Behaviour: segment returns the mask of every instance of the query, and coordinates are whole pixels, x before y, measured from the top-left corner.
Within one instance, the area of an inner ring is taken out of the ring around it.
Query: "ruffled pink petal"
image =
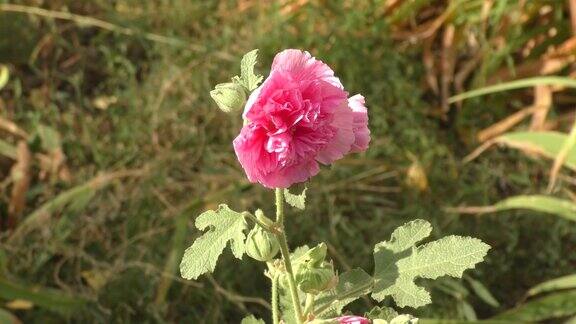
[[[343,86],[330,67],[321,61],[314,58],[307,52],[295,49],[287,49],[277,54],[274,59],[270,74],[260,86],[251,93],[245,106],[243,114],[243,118],[251,120],[249,111],[257,108],[257,101],[264,100],[276,89],[286,89],[294,87],[298,87],[302,91],[303,95],[314,96],[317,100],[322,102],[322,106],[326,109],[332,109],[338,106],[342,100],[346,100],[347,94]]]
[[[349,316],[344,316],[337,318],[339,324],[370,324],[370,320],[366,318],[360,316],[348,315]]]
[[[288,49],[281,52],[276,55],[272,64],[272,70],[287,72],[295,81],[312,80],[323,80],[343,90],[343,86],[338,78],[334,76],[333,70],[323,62],[312,57],[310,53],[295,49]]]
[[[239,135],[234,139],[233,144],[235,152],[240,163],[245,171],[248,178],[251,182],[259,182],[260,179],[273,170],[277,168],[278,162],[275,158],[275,156],[266,151],[266,146],[268,139],[265,129],[255,124],[248,124],[243,127]]]
[[[262,87],[265,84],[262,84],[251,93],[245,105],[245,107],[242,116],[245,120],[246,119],[249,112],[254,105],[258,98]]]
[[[323,164],[328,165],[341,158],[350,151],[355,139],[353,128],[353,111],[348,106],[347,102],[342,102],[334,111],[333,119],[331,125],[335,129],[336,134],[326,146],[325,148],[318,153],[316,160]]]
[[[361,152],[365,151],[368,147],[371,139],[370,135],[370,131],[368,127],[368,116],[367,109],[365,106],[365,100],[363,96],[359,94],[353,96],[348,99],[348,105],[353,113],[353,130],[355,139],[353,144],[351,148],[351,152]]]
[[[320,169],[318,163],[313,160],[309,160],[297,165],[282,168],[277,170],[262,177],[258,182],[268,188],[289,188],[293,184],[307,181],[312,177],[319,173]]]
[[[258,125],[250,123],[244,126],[239,134],[232,143],[239,161],[245,171],[250,182],[255,183],[257,182],[268,188],[288,188],[294,183],[304,182],[318,173],[319,169],[318,163],[312,159],[302,160],[297,163],[283,167],[279,163],[282,152],[276,152],[271,149],[270,138],[264,129]]]
[[[350,98],[338,79],[327,65],[312,57],[309,53],[298,50],[285,50],[276,56],[269,76],[249,97],[243,115],[246,124],[234,142],[234,150],[250,182],[258,182],[269,188],[286,188],[295,183],[307,181],[319,172],[319,163],[328,165],[350,153],[366,150],[370,141],[367,110],[362,95],[357,95]]]

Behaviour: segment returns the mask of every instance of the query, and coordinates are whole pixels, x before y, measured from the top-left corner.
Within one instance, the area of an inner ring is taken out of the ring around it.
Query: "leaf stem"
[[[273,324],[279,324],[279,320],[278,301],[278,287],[279,275],[275,274],[272,279],[271,297],[272,313],[272,320]]]
[[[250,213],[248,212],[243,212],[242,214],[244,217],[249,219],[254,222],[258,225],[263,229],[273,234],[279,234],[279,230],[272,226],[270,226],[261,221],[256,217]]]
[[[293,271],[290,259],[290,255],[287,241],[284,228],[284,202],[283,189],[278,188],[275,189],[276,201],[276,221],[281,230],[280,232],[275,234],[279,242],[282,257],[286,271],[288,275],[288,283],[294,310],[296,317],[297,323],[301,324],[303,319],[303,315],[300,301],[296,285],[295,283]]]

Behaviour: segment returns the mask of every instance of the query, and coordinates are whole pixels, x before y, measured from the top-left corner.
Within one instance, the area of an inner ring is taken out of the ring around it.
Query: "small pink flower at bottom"
[[[278,53],[273,62],[270,74],[260,87],[249,96],[243,115],[246,124],[233,142],[236,154],[250,182],[257,182],[269,188],[289,188],[292,184],[306,181],[318,173],[320,169],[319,164],[328,165],[350,153],[366,151],[370,141],[370,131],[368,127],[368,116],[363,95],[356,95],[349,97],[343,86],[329,66],[313,57],[307,52],[291,49]]]
[[[371,323],[369,319],[360,316],[356,316],[352,315],[350,316],[344,316],[337,318],[340,324],[369,324]]]

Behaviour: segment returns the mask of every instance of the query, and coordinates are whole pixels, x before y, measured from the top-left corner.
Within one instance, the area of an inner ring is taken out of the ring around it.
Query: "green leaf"
[[[21,324],[22,322],[15,316],[11,313],[4,309],[0,308],[0,323],[5,324]]]
[[[244,243],[246,235],[242,232],[247,228],[247,224],[242,214],[232,210],[226,205],[220,205],[217,211],[210,210],[203,213],[196,219],[195,225],[198,229],[203,230],[210,228],[210,230],[197,239],[185,252],[180,265],[181,276],[186,279],[196,279],[201,275],[208,272],[213,272],[219,257],[229,242],[233,253],[236,258],[241,259],[245,249]]]
[[[280,284],[278,288],[279,288],[279,303],[281,311],[281,317],[284,323],[296,323],[296,317],[288,285],[287,279],[285,276],[281,276]],[[305,300],[306,296],[304,293],[299,290],[298,291],[301,302]]]
[[[475,311],[473,307],[467,302],[464,300],[460,300],[457,304],[457,308],[459,313],[465,318],[468,320],[472,321],[477,320],[477,316]]]
[[[576,81],[569,77],[547,76],[538,77],[516,80],[469,91],[449,98],[448,103],[454,103],[463,100],[488,94],[517,89],[536,86],[539,85],[557,85],[572,88],[576,88]]]
[[[437,319],[419,318],[418,324],[518,324],[527,323],[522,321],[500,320],[492,320],[488,319],[477,321],[473,321],[453,319]]]
[[[323,317],[336,316],[341,314],[343,307],[364,295],[370,293],[374,281],[373,278],[362,269],[354,269],[340,275],[338,284],[332,289],[326,292],[321,293],[317,298],[315,304],[316,305],[315,314]]]
[[[298,208],[296,209],[304,210],[305,208],[306,194],[307,188],[304,188],[304,189],[301,194],[298,194],[298,195],[290,193],[288,189],[284,189],[284,196],[287,203],[293,207]]]
[[[532,153],[539,154],[554,160],[561,150],[565,142],[568,138],[568,134],[557,132],[512,132],[498,137],[495,141],[501,144]],[[572,170],[576,171],[576,147],[572,147],[567,153],[564,165]]]
[[[500,304],[496,299],[491,293],[481,282],[469,277],[466,277],[466,278],[470,284],[471,287],[475,294],[483,301],[487,304],[495,308],[500,306]]]
[[[0,155],[2,155],[12,159],[15,160],[17,159],[17,152],[16,147],[9,143],[1,139],[0,140]]]
[[[55,151],[61,147],[61,141],[60,134],[53,128],[48,126],[42,125],[38,125],[37,131],[39,136],[41,140],[43,149],[49,152]]]
[[[237,76],[233,78],[233,81],[245,87],[250,92],[257,88],[260,83],[263,79],[263,76],[254,73],[254,67],[257,62],[257,54],[258,50],[254,49],[243,56],[241,63],[241,73],[240,77]]]
[[[308,259],[308,255],[307,255],[310,250],[309,246],[308,245],[304,245],[304,246],[297,247],[290,255],[291,263],[292,261],[292,266],[295,267],[299,265],[300,263],[304,262]]]
[[[296,323],[295,313],[293,309],[292,301],[288,285],[287,277],[284,275],[280,276],[279,287],[279,303],[281,310],[282,318],[285,323]],[[297,248],[290,254],[290,258],[292,263],[292,267],[295,268],[301,263],[307,259],[307,254],[311,249],[306,245]],[[301,301],[305,300],[305,294],[298,290]]]
[[[552,214],[565,218],[569,220],[576,221],[576,204],[570,201],[548,196],[540,195],[525,195],[521,196],[516,196],[503,200],[492,206],[479,207],[478,211],[483,213],[500,211],[514,209],[527,209]]]
[[[576,274],[569,275],[553,279],[539,284],[535,286],[528,291],[528,296],[532,296],[543,293],[548,292],[565,289],[572,289],[576,288]]]
[[[265,322],[261,319],[257,319],[254,315],[250,315],[242,319],[241,324],[265,324]]]
[[[391,240],[382,242],[376,245],[374,249],[375,269],[374,277],[375,281],[372,297],[380,302],[387,296],[392,296],[399,307],[420,307],[431,302],[430,294],[423,288],[416,285],[414,281],[417,278],[435,279],[442,276],[461,277],[464,270],[472,268],[483,259],[490,247],[478,239],[468,237],[450,236],[416,247],[415,244],[428,236],[431,231],[431,226],[426,220],[415,220],[398,228],[392,233]]]
[[[7,66],[0,64],[0,90],[5,87],[8,82],[9,78],[9,71]]]
[[[88,304],[87,300],[79,296],[75,296],[69,295],[57,290],[41,287],[31,287],[18,284],[12,281],[4,278],[0,278],[0,298],[9,300],[20,299],[31,302],[39,307],[65,315],[69,315],[81,310]]]
[[[366,313],[365,312],[365,317],[372,320],[377,319],[381,319],[386,321],[390,321],[395,318],[399,315],[393,308],[384,306],[375,306],[373,309]]]
[[[465,299],[469,294],[469,290],[463,285],[461,281],[451,278],[445,278],[436,282],[434,288],[439,290],[453,297],[458,300]]]
[[[389,323],[390,324],[414,324],[418,323],[418,318],[416,318],[411,315],[406,314],[402,314],[392,319]]]
[[[501,314],[497,315],[494,319],[499,320],[505,320],[524,321],[535,322],[547,319],[564,317],[576,314],[576,290],[569,290],[571,291],[562,292],[553,294],[534,300]]]
[[[41,205],[24,219],[13,233],[11,239],[16,240],[22,238],[28,231],[41,226],[46,226],[51,220],[51,214],[69,207],[76,208],[81,207],[79,203],[74,203],[78,199],[86,199],[89,191],[97,191],[107,186],[115,180],[138,174],[136,172],[128,171],[120,172],[104,173],[99,175],[84,183],[66,190],[60,193],[52,199],[45,202]],[[74,221],[70,218],[78,215],[71,212],[67,217],[70,222]],[[62,240],[66,237],[60,237]],[[83,203],[87,203],[85,200]]]

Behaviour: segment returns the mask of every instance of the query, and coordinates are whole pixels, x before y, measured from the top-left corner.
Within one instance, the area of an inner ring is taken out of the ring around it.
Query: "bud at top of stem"
[[[240,112],[243,108],[246,101],[246,93],[244,87],[241,85],[233,82],[229,82],[216,85],[214,90],[210,91],[210,95],[217,104],[219,108],[223,111],[227,113],[235,113]]]

